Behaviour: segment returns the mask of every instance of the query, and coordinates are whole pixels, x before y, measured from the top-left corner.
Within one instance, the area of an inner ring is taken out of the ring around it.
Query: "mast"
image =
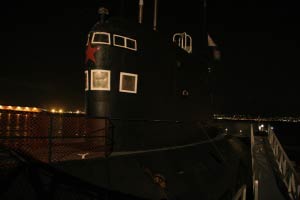
[[[153,26],[153,30],[155,30],[156,32],[157,28],[157,0],[154,0],[154,13]]]
[[[202,19],[203,17],[203,23],[202,21],[203,25],[202,27],[203,33],[203,45],[204,43],[206,48],[208,44],[208,40],[207,36],[208,38],[207,25],[207,4],[206,0],[203,0],[203,14]]]
[[[143,0],[139,0],[139,16],[138,21],[141,25],[142,24],[143,16],[143,11],[144,1]]]

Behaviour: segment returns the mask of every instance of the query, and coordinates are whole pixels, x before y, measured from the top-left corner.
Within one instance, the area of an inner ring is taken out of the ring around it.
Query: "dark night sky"
[[[208,30],[218,45],[222,53],[222,61],[216,69],[217,75],[217,84],[216,93],[217,111],[223,113],[244,113],[263,114],[300,115],[300,81],[298,73],[299,61],[298,56],[300,39],[298,30],[300,15],[297,9],[296,1],[284,2],[266,0],[242,1],[226,1],[208,0],[207,17]],[[0,20],[1,24],[1,43],[0,104],[7,105],[26,105],[46,108],[55,107],[62,107],[66,109],[83,109],[84,102],[83,69],[86,35],[97,19],[96,13],[101,1],[87,1],[83,2],[65,1],[23,1],[19,0],[1,4]],[[164,13],[160,10],[158,26],[169,27],[162,23],[166,21],[165,15],[176,15],[176,19],[181,18],[191,27],[199,27],[197,18],[202,18],[200,13],[191,12],[197,10],[197,1],[190,0],[181,2],[191,4],[184,7],[178,3],[171,9],[167,9],[166,5],[162,5],[160,9],[166,9]],[[159,4],[165,4],[169,1],[159,0]],[[151,0],[145,0],[145,3],[152,4]],[[129,9],[130,15],[135,15],[133,11]],[[169,26],[176,23],[170,22]]]
[[[210,13],[211,25],[216,39],[220,39],[219,45],[223,52],[222,73],[220,93],[220,100],[224,100],[223,106],[220,105],[225,112],[235,111],[236,110],[245,113],[279,114],[282,115],[299,115],[300,109],[299,105],[300,99],[299,91],[300,81],[298,73],[299,59],[298,53],[300,49],[299,26],[300,15],[297,9],[296,1],[264,1],[226,1],[213,5]],[[222,12],[222,16],[216,17],[211,15],[217,15]]]

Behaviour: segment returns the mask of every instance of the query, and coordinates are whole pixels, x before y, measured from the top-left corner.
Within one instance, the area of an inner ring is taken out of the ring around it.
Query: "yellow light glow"
[[[54,109],[52,109],[51,112],[54,113],[57,111]]]
[[[21,111],[30,112],[30,111],[33,112],[41,112],[41,109],[40,109],[36,107],[32,107],[34,108],[30,107],[12,106],[6,106],[0,105],[0,109],[7,110]]]
[[[81,112],[78,110],[75,112],[78,114]]]
[[[63,110],[61,109],[60,108],[59,113],[63,113]]]

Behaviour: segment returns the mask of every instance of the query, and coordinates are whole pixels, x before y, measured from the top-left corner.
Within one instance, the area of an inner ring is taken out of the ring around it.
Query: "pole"
[[[139,17],[138,21],[141,25],[142,24],[143,16],[143,7],[144,3],[143,0],[139,0]]]
[[[203,45],[204,43],[206,48],[208,44],[208,40],[207,27],[207,22],[206,24],[207,16],[207,4],[206,0],[203,0],[203,28],[202,26],[203,30]]]
[[[155,30],[156,32],[157,28],[157,0],[154,0],[154,15],[153,26],[153,30]]]

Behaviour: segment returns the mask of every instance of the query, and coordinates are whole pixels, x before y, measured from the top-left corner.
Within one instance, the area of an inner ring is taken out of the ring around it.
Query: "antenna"
[[[202,27],[204,35],[203,33],[203,44],[207,45],[208,44],[208,40],[207,25],[206,21],[207,19],[207,4],[206,0],[203,0],[203,27]]]
[[[143,18],[143,9],[144,1],[143,0],[139,0],[139,16],[138,21],[141,25]]]
[[[154,0],[154,15],[153,26],[153,30],[157,30],[157,0]]]

